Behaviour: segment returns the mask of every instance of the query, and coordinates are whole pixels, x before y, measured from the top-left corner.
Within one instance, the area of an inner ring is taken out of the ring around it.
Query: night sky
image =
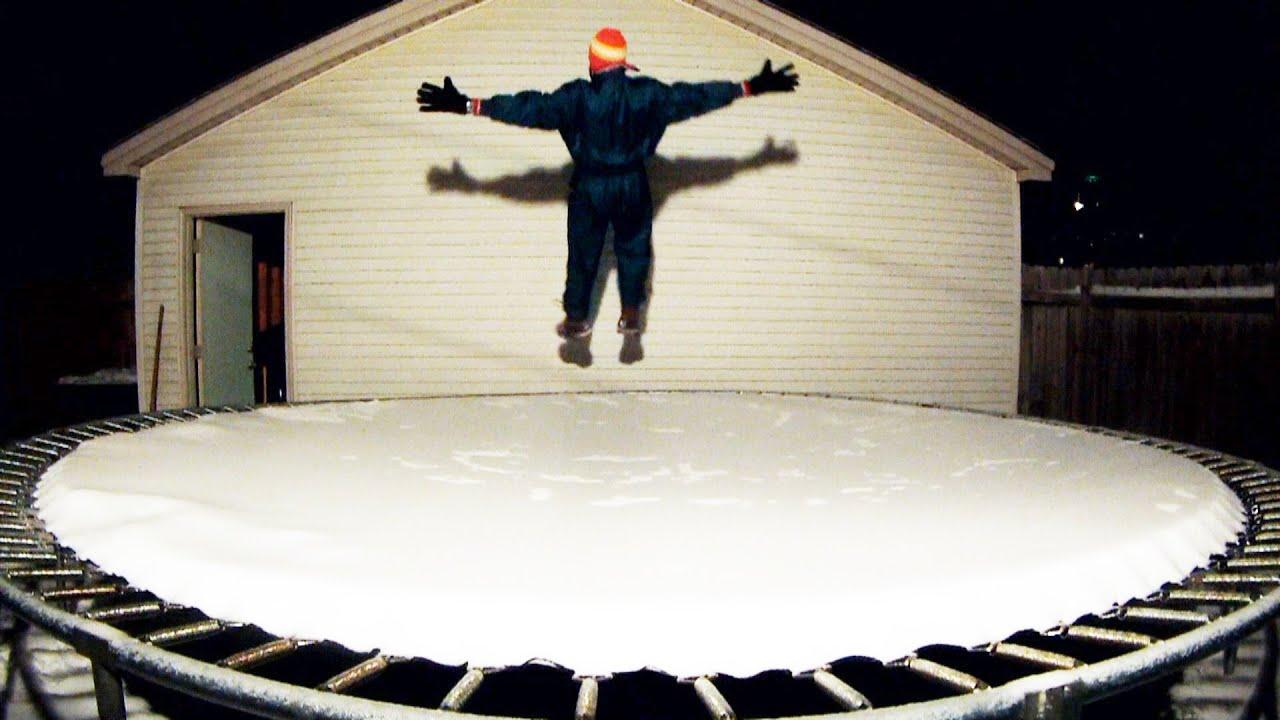
[[[1280,132],[1280,4],[1266,0],[1183,3],[954,3],[925,6],[887,1],[846,3],[790,0],[776,3],[945,92],[1034,144],[1057,162],[1054,182],[1023,184],[1025,261],[1151,265],[1267,261],[1280,257]],[[0,88],[0,121],[7,133],[6,233],[0,245],[0,283],[13,284],[53,279],[128,278],[133,271],[133,179],[103,178],[98,162],[104,151],[159,118],[246,71],[386,4],[378,0],[325,3],[296,0],[244,0],[196,2],[106,0],[82,5],[0,3],[4,83]],[[1103,205],[1085,225],[1070,205],[1080,194]]]

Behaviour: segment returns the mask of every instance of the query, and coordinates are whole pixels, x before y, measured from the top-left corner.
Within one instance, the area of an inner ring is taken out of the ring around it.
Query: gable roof
[[[167,116],[109,150],[101,160],[105,175],[139,175],[142,167],[222,123],[303,82],[354,57],[486,0],[403,0],[334,31],[236,79]],[[677,0],[707,12],[817,64],[941,128],[1017,172],[1017,180],[1049,180],[1055,163],[1033,146],[937,90],[833,36],[758,0]]]

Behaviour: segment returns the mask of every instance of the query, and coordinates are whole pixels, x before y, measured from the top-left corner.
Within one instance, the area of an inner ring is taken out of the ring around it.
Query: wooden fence
[[[1024,267],[1019,410],[1026,414],[1123,429],[1207,446],[1274,464],[1280,463],[1280,280],[1280,265],[1119,269]]]
[[[129,281],[87,283],[67,282],[27,285],[14,288],[0,288],[0,440],[28,435],[62,424],[88,419],[73,408],[72,388],[57,385],[61,376],[85,374],[106,368],[134,368],[133,282]],[[136,411],[136,400],[132,407],[115,407],[101,410],[100,415]]]

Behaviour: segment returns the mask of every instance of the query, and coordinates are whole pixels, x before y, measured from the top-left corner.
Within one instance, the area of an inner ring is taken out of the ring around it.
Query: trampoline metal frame
[[[300,687],[235,670],[306,644],[294,639],[281,639],[213,665],[163,649],[164,644],[234,626],[214,619],[134,637],[103,622],[130,613],[163,612],[171,607],[161,601],[76,614],[56,605],[111,596],[125,589],[118,583],[92,584],[32,592],[22,584],[76,582],[101,571],[56,543],[32,508],[35,487],[47,467],[86,440],[119,432],[135,432],[166,423],[186,421],[221,412],[247,412],[247,406],[157,412],[101,421],[52,431],[0,450],[0,603],[27,623],[43,628],[90,660],[100,719],[125,720],[123,676],[135,676],[186,695],[269,718],[444,720],[480,716],[463,712],[467,700],[485,679],[486,669],[470,668],[437,709],[413,707],[349,696],[341,693],[403,658],[373,655],[315,688]],[[1234,644],[1280,614],[1280,473],[1253,462],[1193,446],[1105,429],[1041,420],[1144,444],[1200,462],[1237,493],[1248,511],[1247,530],[1225,556],[1210,558],[1207,567],[1149,597],[1112,609],[1112,616],[1194,625],[1192,629],[1162,640],[1129,631],[1073,624],[1057,629],[1058,634],[1086,642],[1131,648],[1130,652],[1087,664],[1070,657],[1003,642],[992,643],[982,650],[1048,668],[993,688],[974,676],[913,654],[887,665],[904,668],[954,689],[958,694],[944,698],[873,709],[865,696],[823,667],[796,675],[810,679],[847,711],[816,717],[845,720],[968,719],[1018,716],[1024,720],[1072,720],[1085,704],[1138,685],[1222,650],[1226,669],[1234,663]],[[688,679],[712,720],[732,720],[736,713],[715,686],[715,675]],[[575,720],[594,720],[598,678],[580,677]],[[1227,608],[1218,618],[1203,611],[1208,607]],[[1190,603],[1196,610],[1178,609]]]

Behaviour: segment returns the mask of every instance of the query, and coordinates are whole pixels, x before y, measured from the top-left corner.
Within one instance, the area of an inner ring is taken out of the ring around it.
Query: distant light
[[[1062,257],[1060,257],[1058,261],[1059,263],[1059,265],[1064,265],[1065,261],[1066,260]]]
[[[1145,233],[1139,232],[1138,234],[1138,238],[1140,239],[1144,239],[1145,237]]]
[[[1095,174],[1090,174],[1085,176],[1085,181],[1090,184],[1095,184],[1100,182],[1100,176]]]
[[[1078,212],[1084,209],[1085,206],[1078,197],[1073,204],[1073,208]]]

